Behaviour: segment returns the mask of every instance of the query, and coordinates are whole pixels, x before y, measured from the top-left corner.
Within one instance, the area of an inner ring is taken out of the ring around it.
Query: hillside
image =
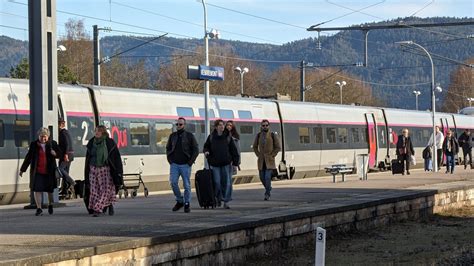
[[[426,47],[432,54],[460,61],[464,61],[474,56],[474,39],[462,38],[474,32],[472,25],[462,27],[446,27],[417,29],[376,30],[369,32],[369,41],[368,48],[369,60],[368,68],[350,66],[344,67],[344,71],[361,77],[364,81],[371,82],[371,86],[375,95],[386,101],[387,105],[394,107],[414,109],[414,98],[410,92],[416,89],[421,91],[420,102],[420,109],[427,109],[430,105],[430,85],[399,87],[391,85],[424,83],[430,81],[431,69],[427,57],[416,55],[414,51],[403,52],[400,46],[393,42],[405,40],[412,40]],[[230,52],[238,57],[271,61],[295,61],[304,60],[319,65],[338,65],[353,64],[364,60],[363,49],[364,45],[362,31],[344,31],[331,36],[321,38],[322,49],[316,49],[317,39],[313,37],[288,43],[283,45],[260,44],[237,41],[219,40],[210,41],[210,54],[213,46],[223,46]],[[172,47],[194,51],[203,44],[201,39],[182,39],[165,37],[159,40],[160,45],[149,44],[129,52],[125,55],[139,57],[131,57],[126,60],[137,60],[144,59],[147,68],[157,70],[160,66],[160,62],[169,61],[169,56],[179,50],[171,48]],[[11,65],[15,65],[23,57],[27,54],[27,43],[0,36],[0,75],[5,77]],[[102,55],[112,55],[118,51],[122,51],[141,43],[143,39],[127,36],[112,36],[101,39]],[[435,59],[435,80],[446,90],[449,85],[449,75],[458,66],[451,62]],[[457,19],[453,18],[431,18],[427,19],[405,18],[403,23],[423,23],[463,21],[472,21],[472,18]],[[268,71],[275,70],[283,64],[277,63],[262,63]],[[372,25],[397,23],[398,20],[369,24]],[[316,36],[316,32],[308,32],[308,36]],[[294,68],[299,64],[293,63]],[[443,93],[439,98],[444,98]]]

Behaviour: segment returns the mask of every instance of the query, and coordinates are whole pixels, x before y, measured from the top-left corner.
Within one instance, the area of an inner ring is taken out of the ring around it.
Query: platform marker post
[[[316,239],[315,252],[315,266],[324,266],[325,264],[325,254],[326,234],[326,230],[320,227],[317,227],[315,239]]]

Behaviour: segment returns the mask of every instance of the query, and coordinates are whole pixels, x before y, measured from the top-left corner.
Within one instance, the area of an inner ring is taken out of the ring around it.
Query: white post
[[[205,140],[210,133],[209,107],[209,80],[205,80],[204,85],[204,96],[205,118]],[[202,0],[203,7],[204,11],[204,33],[205,55],[205,65],[209,67],[209,53],[208,42],[207,21],[207,12],[205,0]]]
[[[320,227],[317,227],[316,233],[316,237],[315,258],[315,266],[324,266],[325,264],[325,254],[326,234],[326,230]]]

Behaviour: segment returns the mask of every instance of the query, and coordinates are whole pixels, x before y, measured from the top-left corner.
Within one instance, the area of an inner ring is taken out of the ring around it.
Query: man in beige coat
[[[253,149],[255,153],[258,158],[258,166],[260,179],[265,188],[265,195],[264,200],[269,200],[270,196],[271,189],[271,185],[272,171],[276,170],[275,158],[281,149],[280,141],[277,134],[269,130],[269,121],[265,119],[261,123],[261,132],[258,133],[254,141],[253,145]]]

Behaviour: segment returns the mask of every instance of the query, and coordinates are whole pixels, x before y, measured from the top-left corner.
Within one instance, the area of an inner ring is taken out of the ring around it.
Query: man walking
[[[458,141],[460,146],[462,147],[463,153],[464,169],[468,168],[467,167],[467,158],[469,155],[469,161],[471,170],[472,169],[474,169],[474,165],[472,159],[472,137],[469,129],[465,129],[463,133],[459,138]]]
[[[59,168],[58,168],[61,173],[63,180],[61,188],[61,194],[67,197],[69,192],[71,192],[71,196],[74,192],[74,186],[75,182],[73,178],[69,174],[71,164],[74,159],[74,151],[72,145],[72,140],[68,130],[67,130],[65,126],[66,124],[64,118],[59,118],[58,123],[59,131],[58,144],[63,154],[59,159]]]
[[[438,171],[441,169],[443,156],[443,148],[444,136],[442,132],[440,130],[439,126],[436,126],[435,144],[437,156],[437,165]],[[433,144],[433,134],[431,134],[431,136],[427,145],[428,146],[432,146]]]
[[[261,132],[258,133],[254,141],[253,145],[253,149],[255,153],[258,158],[258,162],[259,176],[262,183],[265,188],[265,193],[264,200],[269,200],[271,195],[271,185],[272,171],[276,170],[275,158],[281,149],[281,145],[277,134],[269,130],[269,121],[265,118],[261,123]]]
[[[199,153],[198,144],[193,134],[185,130],[186,119],[182,117],[179,117],[176,124],[177,131],[172,133],[169,137],[166,147],[167,159],[170,164],[170,181],[171,187],[175,196],[176,202],[175,206],[171,210],[176,212],[184,206],[184,213],[190,213],[191,187],[190,178],[191,172],[191,168],[195,161]],[[182,195],[178,183],[180,175],[182,177],[184,188],[184,198]]]

